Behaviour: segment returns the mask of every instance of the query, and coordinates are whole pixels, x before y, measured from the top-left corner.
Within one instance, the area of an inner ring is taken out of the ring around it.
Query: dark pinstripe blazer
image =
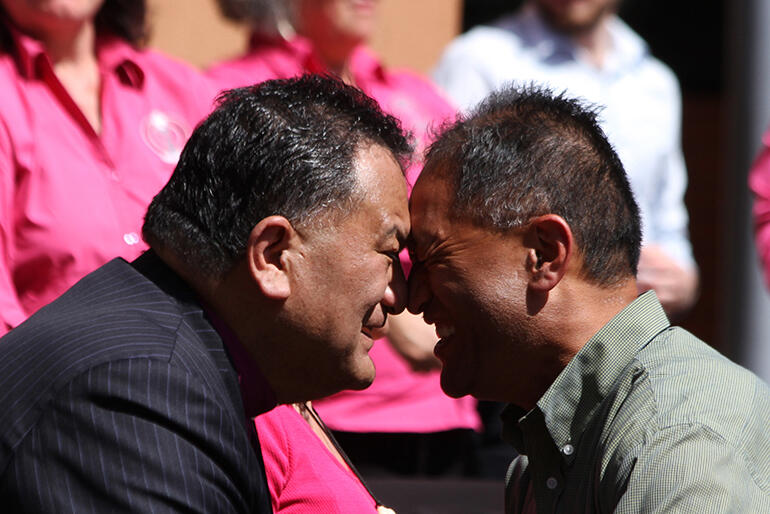
[[[270,501],[253,424],[245,419],[236,373],[226,353],[223,342],[207,320],[189,287],[150,251],[132,264],[116,259],[93,272],[0,341],[0,510],[7,512],[61,513],[68,512],[271,512]]]

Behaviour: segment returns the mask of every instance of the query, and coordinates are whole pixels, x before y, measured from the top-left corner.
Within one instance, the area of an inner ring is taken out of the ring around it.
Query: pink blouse
[[[359,513],[376,512],[376,503],[355,475],[331,453],[300,414],[292,406],[282,405],[254,419],[261,447],[273,510],[282,514],[327,513]]]

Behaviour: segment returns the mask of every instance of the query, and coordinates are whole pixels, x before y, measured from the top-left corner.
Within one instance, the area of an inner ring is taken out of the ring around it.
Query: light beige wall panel
[[[380,0],[380,23],[372,44],[375,50],[380,54],[387,65],[394,67],[406,67],[426,73],[430,72],[437,61],[443,49],[459,32],[461,25],[462,0]]]
[[[197,66],[202,67],[215,61],[234,56],[244,51],[246,47],[248,32],[245,28],[229,22],[221,16],[214,0],[148,0],[151,35],[149,45]]]
[[[460,30],[462,0],[381,0],[380,11],[380,23],[372,45],[388,66],[411,68],[426,73],[430,71],[444,47]],[[214,61],[236,55],[245,49],[248,30],[223,19],[219,13],[214,0],[147,0],[150,11],[151,34],[150,45],[198,66],[204,66]]]

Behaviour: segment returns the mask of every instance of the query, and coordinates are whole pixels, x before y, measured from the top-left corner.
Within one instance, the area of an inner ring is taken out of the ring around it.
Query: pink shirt
[[[468,397],[458,400],[451,399],[441,391],[438,371],[415,373],[385,339],[376,342],[370,353],[377,370],[377,377],[371,387],[362,392],[343,392],[313,404],[328,426],[336,430],[359,432],[411,432],[426,433],[461,428],[480,428],[480,423],[473,398]],[[401,120],[403,127],[414,135],[418,147],[413,164],[406,173],[410,191],[422,168],[421,155],[431,140],[431,129],[454,117],[456,111],[431,83],[412,72],[386,70],[368,48],[361,46],[352,54],[350,66],[356,85],[379,103],[383,110]],[[254,36],[248,53],[243,57],[216,65],[207,72],[222,88],[238,87],[276,78],[287,78],[307,73],[325,73],[308,39],[297,37],[291,41]]]
[[[767,287],[770,288],[770,130],[763,135],[763,146],[750,171],[749,178],[749,186],[754,195],[753,216],[755,241],[761,262]]]
[[[0,335],[55,298],[89,272],[116,256],[132,260],[147,248],[141,238],[141,226],[148,203],[170,177],[184,143],[197,122],[210,111],[215,90],[210,81],[191,68],[152,51],[139,51],[118,38],[101,38],[96,44],[101,76],[101,134],[96,133],[56,77],[50,61],[40,42],[15,32],[13,53],[0,53],[0,231]]]
[[[359,513],[376,512],[376,503],[355,475],[330,452],[301,415],[288,405],[282,405],[254,419],[261,447],[273,510],[285,514],[320,513]]]

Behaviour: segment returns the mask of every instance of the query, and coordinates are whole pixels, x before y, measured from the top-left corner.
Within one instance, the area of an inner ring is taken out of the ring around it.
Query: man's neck
[[[615,287],[601,287],[579,280],[569,284],[560,284],[560,293],[552,295],[551,301],[555,303],[547,313],[541,314],[549,319],[544,319],[539,326],[544,327],[541,332],[543,352],[539,356],[539,361],[533,364],[529,384],[529,389],[513,402],[526,409],[531,409],[547,390],[561,372],[594,335],[615,316],[635,299],[637,295],[636,283],[634,279],[629,279]]]
[[[606,59],[612,48],[612,40],[609,28],[609,23],[610,15],[605,15],[599,22],[589,29],[571,36],[573,41],[587,58],[588,62],[598,69],[602,69],[605,65]]]
[[[331,49],[317,48],[318,54],[326,70],[335,76],[339,77],[345,83],[351,85],[355,85],[354,77],[350,66],[353,49],[346,49],[343,51],[338,48]]]

